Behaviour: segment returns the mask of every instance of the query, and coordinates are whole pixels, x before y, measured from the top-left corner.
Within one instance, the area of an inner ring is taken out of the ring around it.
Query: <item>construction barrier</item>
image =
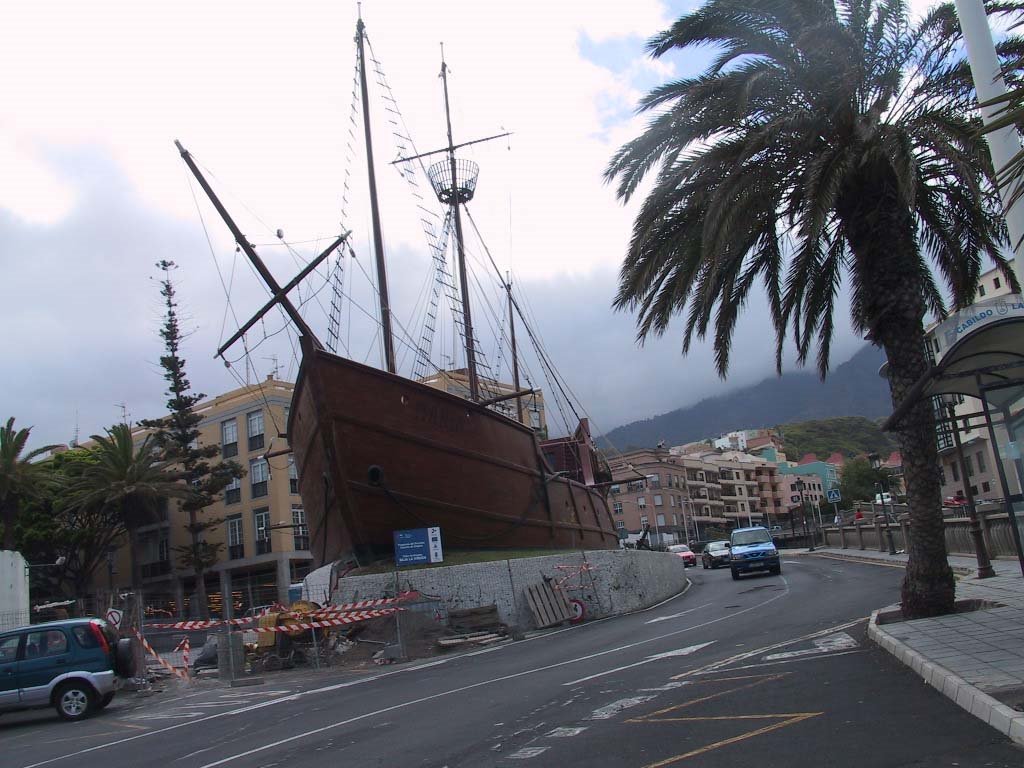
[[[331,606],[302,614],[316,619],[342,617],[351,613],[419,598],[420,594],[415,591],[400,593],[397,597],[371,599],[354,602],[336,606]],[[248,617],[239,619],[202,621],[198,620],[190,620],[171,623],[162,623],[146,624],[147,628],[162,629],[175,629],[189,631],[203,630],[221,626],[225,624],[237,626],[254,622],[259,617]],[[251,631],[262,631],[256,627]],[[288,612],[283,607],[280,612]],[[342,623],[353,623],[349,621]],[[355,619],[360,621],[365,619]]]
[[[336,618],[328,618],[307,622],[294,622],[271,627],[259,627],[248,630],[257,633],[293,632],[319,628],[325,628],[345,625],[394,614],[403,609],[395,608],[370,611],[362,611],[346,613]]]
[[[187,680],[191,680],[190,661],[190,644],[188,636],[186,636],[183,641],[183,658],[185,675]]]
[[[185,672],[181,672],[161,657],[152,647],[142,634],[136,628],[133,632],[142,645],[145,650],[155,658],[160,665],[179,678],[188,681],[187,662]]]

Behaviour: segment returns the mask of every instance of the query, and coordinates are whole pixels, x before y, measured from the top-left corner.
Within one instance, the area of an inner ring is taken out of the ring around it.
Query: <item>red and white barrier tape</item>
[[[151,646],[138,630],[133,630],[135,635],[142,645],[144,649],[154,657],[160,665],[179,678],[186,680],[188,679],[187,673],[182,673],[161,657]]]
[[[371,599],[318,609],[301,615],[320,620],[326,618],[341,618],[354,611],[363,611],[367,609],[380,607],[418,598],[420,593],[413,591],[400,593],[397,597]],[[238,619],[203,621],[193,620],[171,623],[148,624],[147,627],[157,629],[174,629],[192,631],[214,628],[227,624],[234,625],[249,624],[255,621],[256,617]]]
[[[327,618],[315,621],[290,623],[272,627],[257,627],[250,630],[259,633],[286,632],[301,631],[311,629],[333,627],[359,622],[396,613],[400,608],[389,608],[380,610],[351,612],[334,618]]]
[[[416,591],[410,591],[399,594],[398,597],[370,599],[334,606],[329,606],[307,613],[310,617],[332,616],[337,614],[369,609],[415,599],[419,597],[420,593]]]
[[[190,680],[191,676],[190,657],[190,642],[188,636],[186,636],[183,642],[183,660],[185,676],[185,680]]]

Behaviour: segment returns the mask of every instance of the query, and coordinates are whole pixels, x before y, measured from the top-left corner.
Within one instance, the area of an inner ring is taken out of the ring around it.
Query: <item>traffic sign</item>
[[[120,609],[112,608],[107,611],[106,616],[107,621],[116,627],[119,627],[123,617],[123,613]]]
[[[831,489],[827,491],[827,498],[830,503],[837,503],[841,501],[841,493],[839,489]]]
[[[801,497],[799,494],[795,494],[791,496],[791,502],[794,503],[798,503],[801,501]]]

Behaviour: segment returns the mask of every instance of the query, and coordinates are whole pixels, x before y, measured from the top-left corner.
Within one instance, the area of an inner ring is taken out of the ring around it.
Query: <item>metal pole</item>
[[[966,45],[969,62],[979,102],[987,102],[1006,95],[1006,87],[995,50],[983,0],[955,0],[955,5]],[[1024,249],[1018,246],[1024,236],[1024,206],[1019,205],[1009,208],[1015,185],[1002,185],[1000,192],[1011,245],[1015,250],[1014,268],[1019,282],[1024,283]],[[1016,130],[1012,125],[987,134],[987,139],[993,163],[997,172],[1003,172],[1022,148]],[[983,121],[987,126],[1000,117],[998,113],[1008,105],[1004,103],[981,107]]]
[[[978,567],[978,578],[988,578],[995,575],[986,549],[977,515],[975,498],[968,474],[953,404],[948,404],[947,409],[952,425],[952,429],[958,462],[965,481],[965,493],[967,500],[970,534],[973,539]]]
[[[976,382],[981,393],[986,423],[992,447],[995,453],[995,462],[997,466],[1001,489],[1003,494],[1004,504],[1016,550],[1021,571],[1024,576],[1024,552],[1018,527],[1004,466],[999,451],[986,393],[981,384],[981,377],[976,374]]]

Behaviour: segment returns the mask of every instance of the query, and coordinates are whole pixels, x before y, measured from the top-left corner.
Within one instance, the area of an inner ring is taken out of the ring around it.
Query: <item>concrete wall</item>
[[[0,549],[0,630],[26,625],[29,621],[29,584],[27,563],[19,552]]]
[[[681,591],[687,581],[682,559],[672,554],[639,550],[616,550],[495,561],[397,572],[398,591],[414,590],[441,599],[448,609],[455,610],[496,604],[502,621],[523,630],[535,627],[525,596],[526,586],[540,582],[546,575],[557,581],[570,574],[563,586],[568,597],[584,600],[590,618],[620,614],[655,604]],[[344,603],[394,594],[396,587],[396,572],[342,578],[333,596],[334,603]],[[579,566],[589,566],[589,570],[577,574]]]

